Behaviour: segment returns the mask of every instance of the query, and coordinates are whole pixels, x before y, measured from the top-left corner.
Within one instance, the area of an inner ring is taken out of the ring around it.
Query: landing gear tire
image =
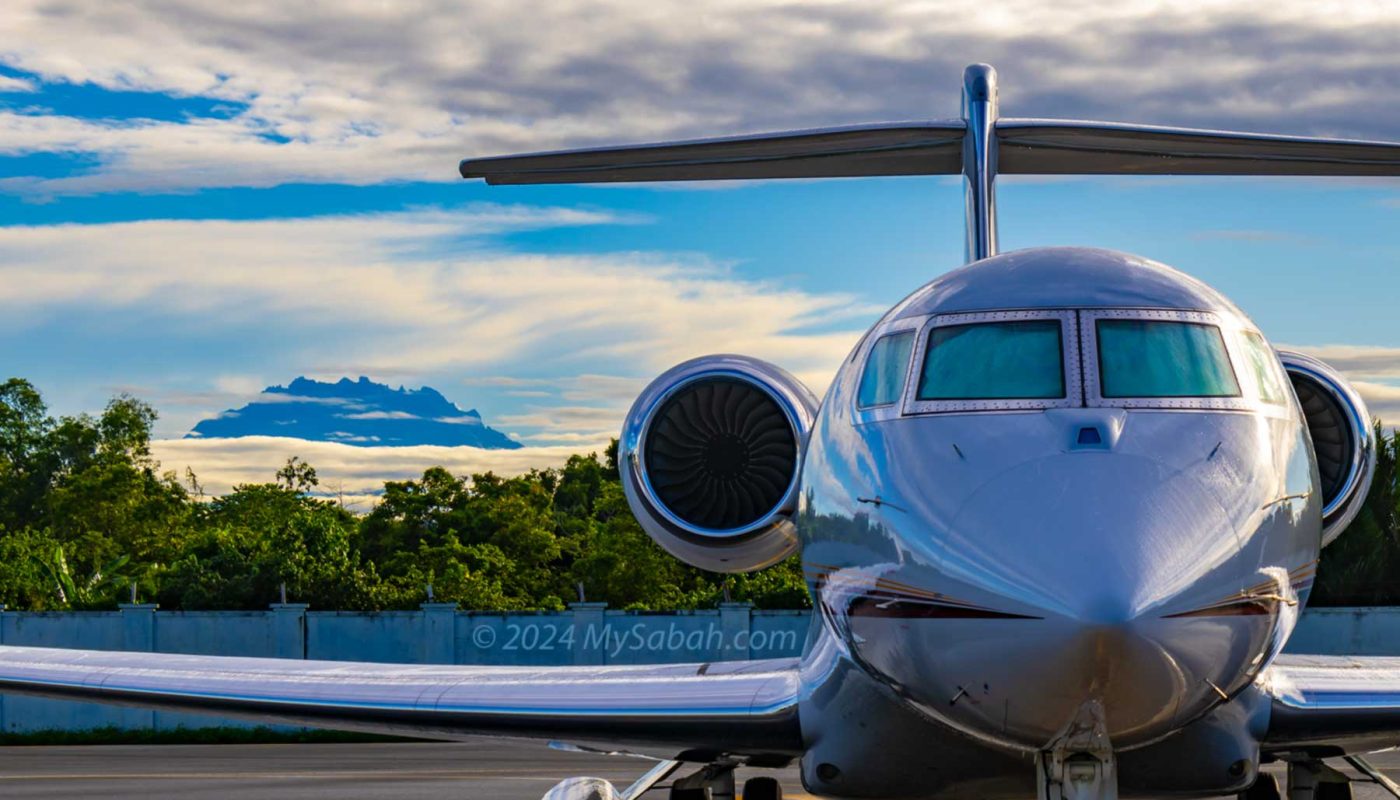
[[[771,777],[754,777],[745,781],[741,800],[784,800],[781,786],[777,780]]]
[[[1237,795],[1238,800],[1281,800],[1282,794],[1276,775],[1260,773],[1254,784],[1244,791]]]

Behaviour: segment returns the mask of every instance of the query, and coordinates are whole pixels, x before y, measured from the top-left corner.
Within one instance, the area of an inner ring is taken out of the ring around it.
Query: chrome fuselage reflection
[[[1262,403],[1238,341],[1255,328],[1237,308],[1205,285],[1162,266],[1103,251],[1047,249],[998,256],[936,280],[889,312],[844,363],[823,404],[803,462],[799,524],[806,573],[824,622],[849,658],[922,712],[987,744],[1024,751],[1047,748],[1087,703],[1100,703],[1114,748],[1141,747],[1178,730],[1245,689],[1283,645],[1307,596],[1320,546],[1322,521],[1316,466],[1296,399]],[[1065,331],[1066,397],[1055,402],[926,404],[917,395],[921,347],[916,347],[900,399],[880,407],[860,407],[861,366],[873,343],[890,332],[912,331],[921,343],[941,321],[1005,314],[1062,319]],[[1240,386],[1239,396],[1217,401],[1102,398],[1093,324],[1109,316],[1200,320],[1222,330]]]

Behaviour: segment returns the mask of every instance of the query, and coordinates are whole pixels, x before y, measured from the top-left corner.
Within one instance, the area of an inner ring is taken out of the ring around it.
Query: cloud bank
[[[869,4],[656,0],[643,4],[616,0],[349,2],[330,6],[262,0],[239,2],[141,0],[96,5],[14,0],[0,21],[0,62],[23,73],[0,84],[35,96],[0,113],[0,154],[75,153],[95,157],[96,168],[74,174],[10,178],[1,184],[12,191],[47,194],[273,185],[292,181],[360,184],[402,179],[453,180],[453,164],[466,155],[871,121],[956,116],[959,72],[970,61],[991,61],[1003,72],[1003,109],[1015,116],[1064,116],[1385,138],[1400,128],[1400,18],[1389,3],[1205,0],[1178,7],[1144,0],[1115,3],[963,0]],[[88,119],[47,107],[39,81],[224,101],[235,113],[180,119]]]
[[[511,476],[536,468],[561,467],[571,454],[595,452],[601,456],[608,443],[607,438],[560,446],[523,448],[518,450],[487,450],[464,447],[361,447],[337,443],[275,437],[257,436],[222,440],[157,440],[151,450],[164,468],[183,475],[187,466],[193,470],[207,495],[222,495],[241,484],[272,482],[275,471],[291,457],[297,457],[317,468],[319,481],[318,494],[344,501],[352,510],[367,511],[376,503],[385,481],[417,479],[427,467],[442,466],[458,476],[490,471]]]
[[[10,341],[43,340],[63,361],[92,360],[94,373],[120,376],[120,388],[152,401],[168,414],[163,435],[182,435],[195,420],[247,402],[250,387],[281,383],[299,374],[332,379],[358,374],[432,386],[457,396],[463,377],[528,395],[509,405],[515,415],[493,421],[533,442],[596,441],[605,431],[616,432],[622,412],[645,380],[683,359],[714,352],[745,352],[783,364],[820,392],[875,310],[841,294],[819,294],[738,278],[721,265],[645,254],[546,256],[506,252],[493,248],[484,235],[543,226],[604,224],[617,220],[606,214],[565,209],[474,206],[462,209],[257,221],[148,221],[112,224],[0,227],[0,333]],[[211,392],[202,358],[217,357],[222,374]],[[203,373],[193,387],[182,377],[192,363]]]

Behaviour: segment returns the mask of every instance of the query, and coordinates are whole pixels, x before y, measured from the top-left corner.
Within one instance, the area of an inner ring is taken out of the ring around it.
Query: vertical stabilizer
[[[973,64],[965,69],[962,99],[962,115],[966,123],[967,132],[963,140],[963,168],[966,209],[966,261],[971,262],[995,255],[998,249],[995,190],[998,161],[998,144],[996,128],[999,111],[996,69],[986,64]]]

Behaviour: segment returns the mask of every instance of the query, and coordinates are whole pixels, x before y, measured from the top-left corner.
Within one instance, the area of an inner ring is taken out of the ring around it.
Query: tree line
[[[51,417],[39,392],[23,378],[0,383],[0,603],[19,610],[112,608],[132,595],[167,609],[262,609],[282,596],[323,609],[372,610],[415,608],[429,596],[480,610],[557,610],[581,596],[629,610],[710,608],[726,597],[766,608],[806,608],[809,601],[797,558],[753,574],[722,576],[686,567],[647,538],[630,512],[618,476],[615,442],[604,454],[572,455],[563,466],[509,477],[486,473],[458,477],[436,466],[414,480],[386,482],[374,510],[358,515],[318,495],[315,466],[293,458],[273,473],[268,483],[240,485],[224,496],[208,498],[194,473],[164,472],[150,451],[155,409],[130,395],[115,396],[99,415]],[[1394,604],[1400,600],[1400,496],[1396,486],[1400,435],[1377,427],[1378,471],[1360,516],[1340,539],[1324,551],[1312,603],[1324,605]]]
[[[206,497],[196,474],[163,471],[149,449],[156,413],[151,406],[131,396],[116,396],[100,414],[52,418],[39,392],[23,379],[0,383],[0,603],[21,610],[112,608],[130,598],[132,583],[139,598],[167,609],[262,609],[282,596],[323,609],[370,610],[417,608],[431,587],[434,599],[481,610],[557,610],[581,596],[619,608],[670,609],[711,608],[726,597],[768,608],[799,608],[808,605],[799,563],[794,559],[759,573],[726,577],[686,567],[647,538],[629,511],[618,476],[615,444],[603,454],[574,455],[561,468],[536,470],[512,478],[489,473],[458,477],[436,466],[415,480],[385,482],[380,502],[368,514],[356,514],[318,495],[315,466],[293,458],[264,483],[241,485],[221,497]]]

